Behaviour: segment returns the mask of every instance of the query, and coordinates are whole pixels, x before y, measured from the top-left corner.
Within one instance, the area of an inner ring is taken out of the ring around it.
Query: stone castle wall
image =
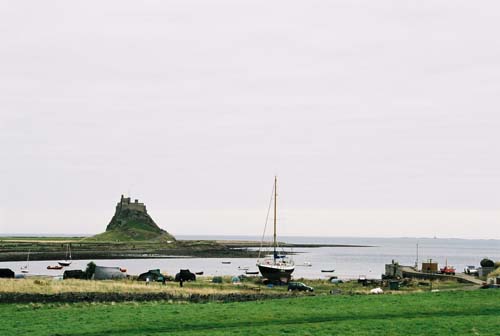
[[[118,203],[116,207],[116,211],[117,213],[123,210],[131,210],[140,212],[147,213],[146,207],[144,203],[140,203],[137,199],[133,202],[132,203],[130,197],[126,198],[122,196],[120,202]]]

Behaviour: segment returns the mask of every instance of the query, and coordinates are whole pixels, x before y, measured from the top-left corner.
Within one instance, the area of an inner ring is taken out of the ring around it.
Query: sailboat
[[[27,258],[27,262],[24,266],[20,266],[22,267],[20,268],[22,273],[29,273],[29,263],[30,249],[28,252]]]
[[[265,257],[262,261],[260,258],[260,250],[259,253],[259,257],[256,264],[262,276],[271,282],[282,282],[287,283],[290,279],[295,267],[293,260],[285,255],[278,253],[277,232],[276,223],[277,225],[277,177],[275,177],[273,189],[274,209],[274,222],[273,245],[273,255]],[[266,227],[267,225],[267,219],[266,221]]]
[[[58,261],[58,264],[61,266],[70,266],[72,262],[71,250],[70,243],[69,245],[68,243],[66,252],[66,256],[65,260],[61,261]]]

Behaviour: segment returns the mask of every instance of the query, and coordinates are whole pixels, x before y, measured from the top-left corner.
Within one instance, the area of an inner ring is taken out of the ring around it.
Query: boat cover
[[[120,271],[120,267],[114,267],[96,266],[95,271],[93,278],[95,280],[104,280],[119,279],[126,278],[126,274]]]

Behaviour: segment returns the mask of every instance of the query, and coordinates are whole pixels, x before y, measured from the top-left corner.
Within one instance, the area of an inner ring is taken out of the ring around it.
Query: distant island
[[[146,241],[167,242],[175,241],[174,236],[159,227],[147,212],[145,204],[139,202],[137,198],[133,203],[130,197],[125,197],[121,194],[121,198],[116,206],[115,213],[107,227],[105,232],[85,239],[87,241],[112,241],[116,242],[133,241]]]

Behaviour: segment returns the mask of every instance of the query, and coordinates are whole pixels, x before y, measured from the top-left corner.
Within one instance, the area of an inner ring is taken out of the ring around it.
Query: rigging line
[[[274,192],[274,189],[275,187],[273,183],[270,200],[267,212],[265,224],[264,229],[261,240],[261,242],[259,250],[258,259],[260,259],[260,257],[262,249],[266,231],[267,226],[270,212],[272,204]]]

